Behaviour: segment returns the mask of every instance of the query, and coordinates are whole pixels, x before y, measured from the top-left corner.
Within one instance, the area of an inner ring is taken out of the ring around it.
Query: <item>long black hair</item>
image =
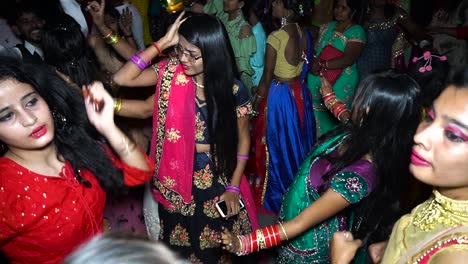
[[[204,91],[208,110],[207,127],[211,139],[211,151],[216,159],[217,167],[217,171],[231,177],[235,169],[237,162],[236,156],[238,143],[238,133],[237,129],[236,104],[235,98],[233,94],[233,86],[235,82],[235,72],[233,54],[227,34],[221,21],[215,17],[205,14],[197,15],[193,14],[180,27],[179,32],[186,40],[200,49],[203,61],[204,85]]]
[[[89,122],[85,109],[83,96],[77,89],[70,87],[49,68],[44,66],[24,64],[18,61],[0,58],[0,81],[9,80],[15,80],[19,82],[31,85],[44,100],[47,104],[54,117],[54,122],[55,130],[54,141],[59,159],[70,163],[74,171],[76,179],[87,186],[91,186],[89,181],[83,178],[79,174],[79,170],[89,170],[95,175],[103,189],[111,193],[119,191],[123,186],[123,176],[121,171],[115,167],[103,147],[103,140],[99,134]],[[4,142],[0,142],[2,148],[6,150],[8,146]]]
[[[86,39],[81,30],[80,26],[73,18],[65,14],[59,18],[53,21],[47,26],[42,39],[42,48],[44,52],[44,59],[46,63],[55,67],[60,71],[71,78],[72,81],[77,84],[80,88],[84,85],[88,85],[92,82],[98,80],[102,82],[103,78],[100,72],[96,67],[97,63],[90,48],[87,43]],[[111,89],[104,84],[108,91]]]
[[[358,216],[353,227],[355,235],[359,238],[366,238],[373,234],[382,224],[382,217],[388,216],[385,220],[391,217],[398,217],[398,211],[400,195],[405,191],[405,184],[408,180],[410,175],[408,166],[410,159],[413,137],[421,117],[420,86],[408,75],[399,73],[394,70],[386,70],[369,76],[363,80],[357,88],[353,99],[352,122],[325,136],[321,141],[340,133],[345,133],[349,135],[344,143],[345,150],[338,158],[324,157],[332,161],[333,166],[330,171],[323,176],[324,180],[329,180],[333,175],[366,155],[370,154],[377,178],[377,186],[370,196],[361,201],[354,210]]]

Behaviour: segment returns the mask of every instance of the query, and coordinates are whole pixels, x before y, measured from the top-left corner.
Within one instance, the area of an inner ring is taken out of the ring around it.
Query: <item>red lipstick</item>
[[[412,152],[411,159],[411,163],[414,165],[418,166],[422,166],[427,167],[432,165],[427,161],[414,150]]]
[[[47,133],[47,129],[45,125],[41,125],[43,126],[40,126],[34,129],[30,135],[30,137],[37,139],[43,136]]]

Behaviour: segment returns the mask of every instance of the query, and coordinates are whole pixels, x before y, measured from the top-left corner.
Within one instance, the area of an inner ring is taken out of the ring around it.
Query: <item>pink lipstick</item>
[[[414,165],[419,166],[423,166],[427,167],[432,165],[427,161],[414,150],[412,152],[411,159],[411,163]]]
[[[45,125],[41,125],[43,126],[40,126],[34,129],[30,135],[30,137],[37,139],[43,136],[47,133],[47,129]]]

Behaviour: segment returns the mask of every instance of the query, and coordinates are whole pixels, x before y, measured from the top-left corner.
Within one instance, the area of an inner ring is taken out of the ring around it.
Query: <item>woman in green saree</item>
[[[353,100],[354,106],[350,122],[331,132],[321,139],[314,150],[304,161],[283,199],[279,224],[258,229],[249,235],[235,236],[226,230],[221,237],[226,250],[243,255],[277,245],[281,243],[277,263],[330,263],[329,244],[333,233],[337,231],[351,230],[360,238],[373,240],[384,221],[397,215],[397,204],[405,181],[409,176],[409,170],[406,165],[410,160],[412,141],[412,136],[415,131],[421,115],[421,107],[419,103],[419,85],[408,76],[391,71],[387,71],[367,77],[360,85]],[[332,87],[328,85],[321,88],[323,93],[330,93]]]
[[[356,61],[364,47],[366,39],[364,29],[355,22],[359,17],[360,4],[360,0],[336,0],[334,9],[335,21],[324,25],[320,28],[319,39],[316,46],[316,58],[313,63],[311,72],[308,76],[308,86],[311,91],[313,99],[313,107],[315,112],[316,124],[318,135],[324,134],[336,127],[340,121],[346,120],[333,114],[329,106],[325,104],[319,89],[322,85],[320,79],[320,75],[329,70],[333,70],[342,69],[341,73],[333,84],[333,90],[336,94],[337,99],[344,103],[349,110],[351,107],[351,97],[359,80]],[[340,57],[336,57],[336,53],[342,53]],[[335,53],[335,55],[327,54],[325,53]]]

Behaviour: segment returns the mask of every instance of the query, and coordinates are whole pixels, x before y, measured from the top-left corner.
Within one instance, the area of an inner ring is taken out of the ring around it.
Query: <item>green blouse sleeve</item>
[[[365,30],[359,25],[355,25],[353,26],[344,32],[345,37],[347,38],[347,42],[356,42],[365,43],[366,41],[366,37]]]
[[[250,59],[256,51],[256,43],[254,35],[244,38],[239,38],[231,39],[232,48],[233,48],[236,61],[241,79],[244,83],[249,89],[252,87],[252,78],[254,71],[250,64]]]
[[[206,4],[205,4],[203,8],[204,12],[208,14],[215,15],[218,17],[220,17],[223,12],[223,0],[208,0]]]
[[[368,185],[365,179],[360,175],[354,172],[345,171],[335,175],[332,179],[331,186],[332,190],[333,190],[339,194],[350,203],[352,204],[356,203],[360,201],[367,196],[368,192]]]
[[[253,74],[253,71],[250,66],[249,61],[251,56],[255,53],[256,49],[256,43],[255,38],[252,34],[251,36],[244,38],[237,38],[237,40],[236,41],[232,41],[234,51],[236,59],[238,59],[239,63],[239,71],[243,72],[244,71],[250,74]]]

